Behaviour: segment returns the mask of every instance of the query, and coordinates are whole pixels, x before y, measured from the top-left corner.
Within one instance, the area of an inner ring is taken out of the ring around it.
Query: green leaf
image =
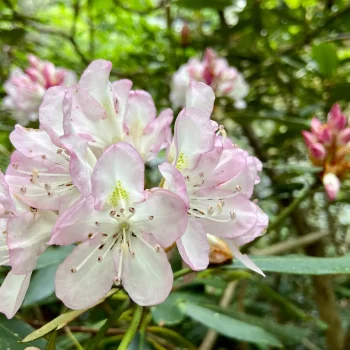
[[[56,271],[59,265],[57,264],[39,270],[36,272],[31,280],[30,285],[23,303],[23,307],[31,306],[36,305],[45,300],[54,294],[55,288],[55,277]]]
[[[0,350],[22,350],[29,346],[26,344],[22,344],[18,343],[24,336],[30,332],[32,332],[35,330],[31,326],[21,320],[15,319],[8,320],[4,315],[0,315]],[[38,347],[40,349],[44,349],[46,345],[46,340],[42,339],[34,342],[30,345]]]
[[[73,245],[69,246],[51,247],[50,247],[40,256],[38,260],[36,269],[41,269],[49,267],[53,265],[58,265],[73,251],[74,247]]]
[[[282,345],[278,339],[261,328],[241,321],[230,317],[221,313],[216,312],[207,308],[188,302],[181,303],[181,308],[186,315],[206,326],[227,337],[243,341],[245,341],[262,345],[266,345],[278,347],[282,347]]]
[[[346,274],[350,274],[350,253],[342,257],[328,258],[311,257],[300,255],[290,255],[278,257],[271,256],[257,257],[251,257],[254,263],[264,272],[274,272],[291,274],[310,275]],[[230,269],[232,268],[237,269],[247,268],[239,261],[235,260],[232,264],[224,267]]]
[[[80,310],[72,310],[65,313],[57,317],[36,331],[26,336],[22,341],[24,343],[32,341],[40,338],[54,331],[60,330],[66,326],[70,322],[91,308],[87,308]],[[112,289],[109,293],[96,304],[94,306],[99,304],[103,302],[107,298],[115,293],[118,289]]]
[[[218,306],[206,306],[214,311],[222,313],[239,320],[262,328],[279,338],[283,343],[285,345],[294,345],[298,344],[301,340],[307,337],[310,333],[310,329],[298,327],[292,324],[280,324],[271,318],[265,317],[262,318],[233,310],[224,309]]]
[[[319,71],[324,77],[329,78],[333,75],[339,63],[335,46],[329,43],[321,43],[321,44],[313,46],[312,51],[312,57],[316,62],[318,66]]]

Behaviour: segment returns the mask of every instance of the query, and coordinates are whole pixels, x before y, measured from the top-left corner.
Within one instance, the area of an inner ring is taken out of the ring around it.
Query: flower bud
[[[350,142],[350,128],[347,128],[339,132],[339,137],[338,139],[340,144],[348,144],[346,143]]]
[[[311,133],[307,131],[302,131],[302,137],[303,135],[304,142],[309,149],[313,144],[317,143],[317,139],[314,134]]]
[[[314,143],[316,144],[312,144],[309,148],[311,156],[317,159],[322,160],[324,159],[326,155],[326,151],[325,147],[321,144],[319,143]]]
[[[347,123],[346,117],[341,113],[341,110],[339,105],[338,104],[334,104],[331,109],[328,115],[328,123],[331,129],[333,129],[336,131],[338,131],[344,129]]]
[[[188,24],[188,23],[185,22],[181,30],[181,44],[183,47],[187,47],[190,43],[191,41],[190,28]]]
[[[207,237],[210,247],[209,260],[210,264],[221,264],[233,259],[233,255],[230,249],[226,243],[222,240],[215,236],[207,233]]]
[[[331,131],[329,127],[325,125],[320,131],[319,136],[319,141],[326,145],[327,145],[331,144],[332,140],[332,135]]]
[[[313,119],[312,117],[311,124],[311,132],[316,136],[318,136],[320,131],[320,129],[322,125],[321,121],[318,118],[314,117]]]
[[[327,173],[323,178],[323,180],[322,180],[325,187],[325,190],[329,199],[331,200],[335,200],[338,193],[340,189],[340,181],[338,177],[335,174],[331,173]]]

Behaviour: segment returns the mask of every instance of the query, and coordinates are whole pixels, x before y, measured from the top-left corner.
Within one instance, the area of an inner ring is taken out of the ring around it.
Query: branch
[[[264,249],[256,249],[252,248],[251,253],[256,256],[261,256],[280,255],[292,250],[306,246],[314,243],[324,238],[325,237],[329,236],[329,232],[328,231],[324,232],[317,232],[311,233],[301,237],[284,242],[280,242]]]
[[[131,8],[123,4],[122,3],[120,0],[113,0],[114,4],[119,7],[126,11],[136,14],[141,15],[145,15],[150,14],[150,13],[160,9],[164,6],[165,1],[164,0],[160,1],[159,5],[155,7],[147,8],[149,9],[140,10]]]

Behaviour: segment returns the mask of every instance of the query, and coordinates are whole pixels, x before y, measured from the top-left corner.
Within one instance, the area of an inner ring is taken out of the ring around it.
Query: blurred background
[[[254,196],[270,218],[270,226],[265,235],[243,249],[251,255],[259,257],[292,254],[320,257],[346,257],[337,275],[323,273],[329,266],[319,265],[318,260],[264,259],[270,270],[265,279],[241,270],[223,269],[212,275],[210,269],[203,272],[196,281],[179,284],[165,303],[151,310],[152,317],[146,342],[142,346],[146,349],[268,349],[276,347],[303,350],[329,349],[333,350],[350,349],[350,282],[348,277],[350,260],[347,256],[350,243],[350,206],[349,181],[345,175],[336,201],[328,201],[320,180],[321,169],[312,165],[301,135],[301,130],[309,130],[311,118],[316,116],[324,123],[332,105],[338,101],[346,117],[350,115],[350,3],[344,0],[73,0],[1,0],[0,5],[0,97],[5,97],[4,83],[8,78],[13,67],[27,68],[28,53],[76,72],[78,77],[92,60],[103,57],[113,63],[112,80],[127,78],[132,80],[135,88],[150,91],[158,109],[172,106],[169,97],[172,78],[175,71],[193,57],[202,59],[206,48],[210,47],[242,73],[250,88],[245,109],[236,109],[229,99],[217,98],[213,119],[224,126],[232,141],[256,156],[263,162],[263,171]],[[0,349],[25,349],[18,340],[59,314],[61,305],[54,297],[47,264],[35,275],[19,318],[11,322],[0,316]],[[66,331],[58,334],[57,349],[75,349],[85,348],[101,321],[118,300],[110,300],[74,321]],[[6,170],[12,150],[8,137],[15,123],[9,111],[0,107],[0,163],[2,170]],[[116,349],[126,315],[100,343],[100,349]],[[159,179],[155,162],[149,165],[149,185],[155,185]],[[185,299],[194,307],[183,313],[176,305]],[[138,337],[129,348],[139,349]],[[39,342],[36,346],[43,350],[47,345]],[[28,126],[37,127],[37,122],[31,122]]]

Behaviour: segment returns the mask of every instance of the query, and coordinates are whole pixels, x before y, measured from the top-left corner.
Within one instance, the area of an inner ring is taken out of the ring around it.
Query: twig
[[[118,6],[124,10],[129,12],[141,15],[146,15],[154,11],[158,10],[162,8],[164,4],[164,1],[160,1],[159,5],[155,7],[147,8],[149,9],[140,10],[131,8],[125,5],[119,0],[113,0],[114,4]]]
[[[286,252],[312,244],[321,239],[329,235],[328,231],[323,232],[317,232],[311,233],[301,237],[294,239],[292,239],[286,242],[281,242],[273,245],[264,249],[257,249],[253,248],[250,250],[251,254],[258,256],[266,255],[270,256],[271,255],[278,255],[286,253]]]
[[[219,303],[219,306],[225,308],[229,306],[231,302],[238,282],[236,281],[231,281],[233,282],[229,282],[225,290]],[[199,348],[199,350],[208,350],[212,349],[216,341],[218,336],[217,332],[211,329],[209,329],[206,334]]]

